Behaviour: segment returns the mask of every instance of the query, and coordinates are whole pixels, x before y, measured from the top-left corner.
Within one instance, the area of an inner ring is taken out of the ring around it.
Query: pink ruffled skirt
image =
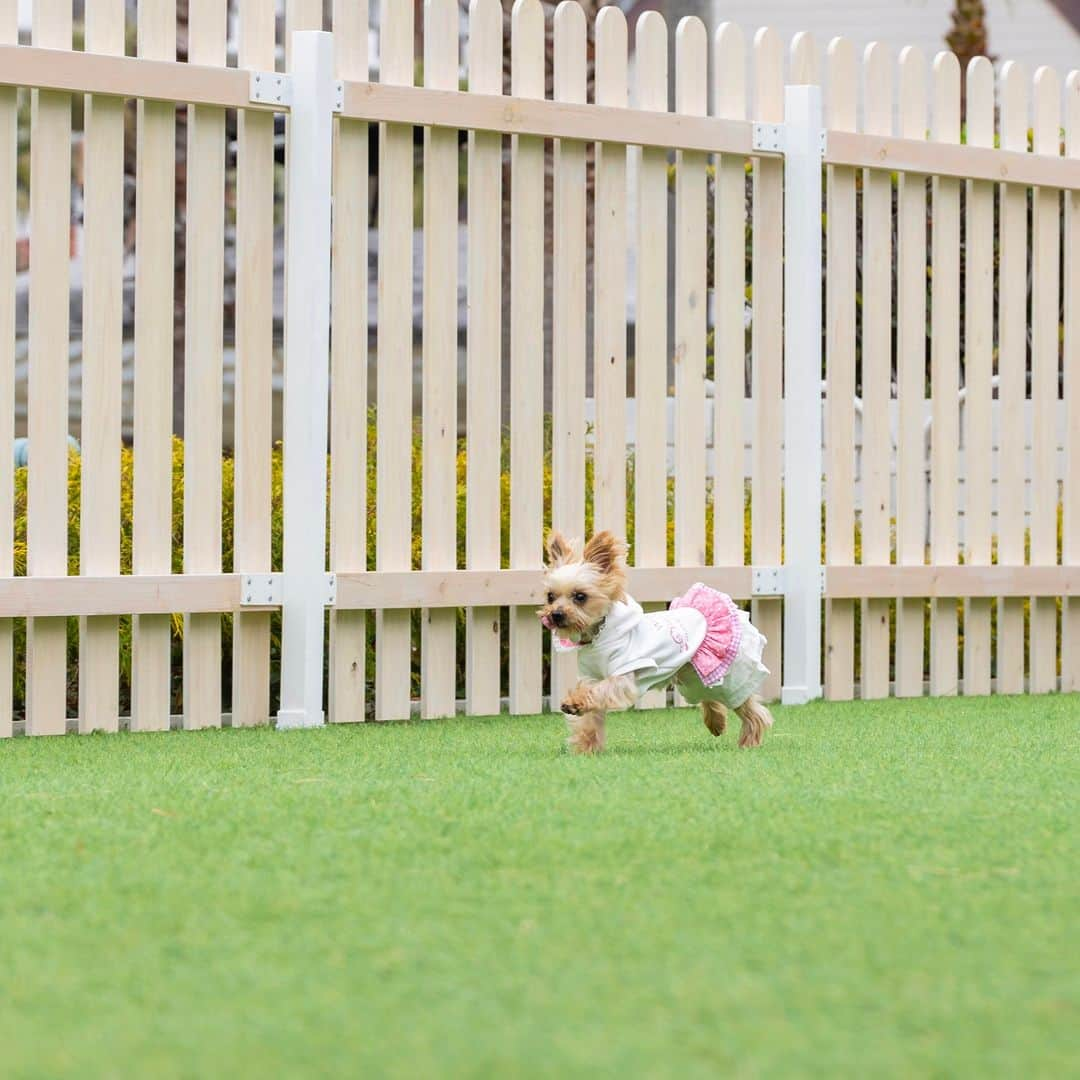
[[[692,608],[702,614],[706,621],[705,637],[690,660],[704,687],[711,688],[721,683],[738,655],[743,636],[743,621],[740,617],[740,610],[730,597],[698,582],[682,596],[671,602],[670,609]]]

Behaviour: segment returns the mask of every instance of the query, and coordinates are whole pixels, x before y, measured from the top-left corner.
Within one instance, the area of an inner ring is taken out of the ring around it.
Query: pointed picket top
[[[557,100],[585,104],[587,93],[587,25],[584,12],[577,0],[562,0],[556,10],[553,21],[554,38],[553,73],[554,96]]]
[[[812,34],[808,32],[799,32],[793,36],[790,48],[790,69],[789,82],[793,84],[806,85],[817,85],[820,81],[818,71],[818,62],[816,42]]]
[[[595,48],[596,54],[595,77],[595,99],[597,104],[616,107],[625,107],[627,103],[628,30],[625,14],[616,6],[608,6],[601,9],[595,21]]]
[[[768,122],[782,122],[784,113],[783,93],[784,79],[783,46],[780,38],[776,31],[768,27],[763,27],[755,34],[753,46],[755,79],[753,113],[755,119]]]
[[[872,42],[864,49],[863,58],[862,86],[864,103],[863,114],[863,131],[868,134],[889,135],[892,131],[893,71],[890,49],[881,42]]]
[[[424,67],[424,85],[430,89],[455,90],[458,86],[458,52],[459,40],[458,25],[459,13],[456,0],[424,0],[424,36],[423,45]]]
[[[668,32],[666,20],[657,11],[645,11],[637,20],[635,30],[635,61],[637,81],[636,96],[636,108],[653,111],[667,111],[668,57]]]
[[[698,17],[686,16],[679,21],[676,32],[676,111],[688,115],[705,115],[708,107],[708,35],[703,22]]]
[[[933,87],[932,134],[935,141],[947,143],[960,143],[960,67],[957,57],[950,51],[941,51],[935,56],[932,67]]]
[[[972,145],[992,148],[994,144],[994,76],[993,65],[986,56],[979,56],[970,60],[966,73],[966,110],[965,123],[968,143]]]
[[[834,37],[827,46],[828,73],[828,91],[825,114],[827,126],[840,130],[854,131],[856,126],[857,100],[857,71],[854,47],[851,41],[843,37]]]
[[[1065,86],[1066,91],[1065,108],[1066,156],[1072,158],[1080,157],[1080,71],[1072,70],[1067,76]]]
[[[899,59],[899,134],[903,137],[917,139],[926,139],[926,65],[925,58],[921,50],[913,46],[908,46],[901,51]]]
[[[1024,153],[1027,149],[1027,120],[1028,80],[1024,65],[1016,61],[1008,61],[1003,65],[1000,75],[1000,118],[1001,148]]]
[[[511,42],[512,68],[511,75],[512,95],[525,97],[543,98],[545,89],[545,36],[544,15],[540,0],[515,0],[511,21]]]
[[[1033,148],[1035,153],[1058,156],[1060,152],[1060,100],[1061,92],[1060,81],[1056,71],[1052,67],[1043,66],[1036,71],[1033,83]]]
[[[715,33],[714,52],[714,97],[716,116],[742,120],[746,114],[746,47],[744,34],[737,24],[726,22],[718,27]]]

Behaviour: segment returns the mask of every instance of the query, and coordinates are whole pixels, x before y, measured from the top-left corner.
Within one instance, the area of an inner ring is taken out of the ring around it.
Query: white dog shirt
[[[589,644],[579,645],[554,635],[555,650],[562,652],[577,652],[579,675],[599,680],[605,677],[636,673],[639,686],[643,691],[669,683],[678,671],[688,663],[703,641],[706,633],[706,618],[700,611],[690,608],[645,613],[637,602],[628,597],[626,602],[617,601],[612,606],[598,634]]]
[[[762,662],[766,639],[750,621],[748,614],[735,606],[729,597],[697,583],[667,611],[645,613],[632,598],[613,604],[599,632],[589,644],[578,645],[553,633],[556,652],[576,652],[580,676],[595,679],[634,673],[641,691],[667,685],[677,677],[679,689],[689,704],[712,700],[736,709],[759,690],[769,671]]]

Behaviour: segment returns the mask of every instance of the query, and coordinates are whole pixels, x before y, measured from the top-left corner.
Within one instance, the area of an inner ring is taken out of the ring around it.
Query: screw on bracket
[[[783,152],[784,144],[784,124],[759,123],[753,123],[752,132],[752,149],[759,152],[778,153]]]
[[[250,81],[249,98],[253,103],[290,105],[291,101],[291,81],[288,75],[271,72],[252,72]]]
[[[752,571],[752,591],[754,596],[783,596],[783,569],[779,567],[754,567]]]

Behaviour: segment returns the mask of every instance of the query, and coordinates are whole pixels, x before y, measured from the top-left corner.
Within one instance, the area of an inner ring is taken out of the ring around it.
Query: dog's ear
[[[573,558],[573,545],[557,530],[552,529],[548,534],[546,546],[548,565],[553,568],[565,564]]]
[[[626,552],[625,544],[608,531],[602,531],[591,538],[585,548],[584,555],[585,561],[595,566],[604,574],[610,574],[620,567]]]

